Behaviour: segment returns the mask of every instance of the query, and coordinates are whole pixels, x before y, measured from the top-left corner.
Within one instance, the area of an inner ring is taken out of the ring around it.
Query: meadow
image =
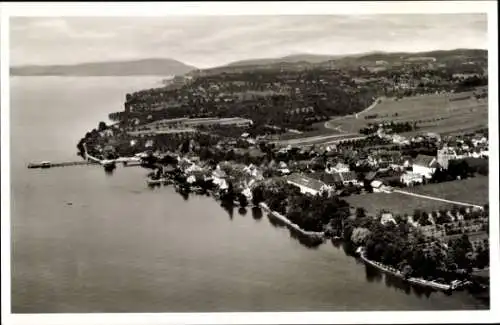
[[[358,132],[360,128],[364,127],[370,123],[380,123],[386,121],[417,123],[418,130],[407,134],[408,135],[424,132],[436,132],[442,134],[451,134],[455,132],[460,132],[464,130],[473,130],[488,126],[488,98],[476,99],[473,95],[473,91],[456,94],[435,94],[409,97],[400,99],[390,98],[385,98],[370,110],[358,114],[357,118],[353,116],[333,120],[328,123],[333,127],[339,127],[343,132],[353,133]],[[368,116],[374,116],[374,118],[364,119]]]
[[[444,199],[479,205],[483,205],[488,202],[489,184],[489,180],[488,176],[477,176],[466,179],[433,184],[429,184],[405,189],[406,191],[414,193],[438,197]]]
[[[371,123],[380,123],[387,121],[417,123],[417,130],[401,134],[407,136],[431,132],[447,135],[469,132],[488,127],[488,98],[475,99],[473,91],[454,94],[435,94],[407,97],[399,99],[393,98],[383,98],[369,108],[357,114],[337,117],[327,122],[321,122],[314,125],[316,131],[306,132],[301,134],[287,133],[280,136],[278,143],[286,145],[302,145],[330,143],[337,140],[360,137],[359,130]],[[374,117],[368,119],[364,117]]]
[[[425,211],[432,211],[444,208],[451,208],[456,206],[452,204],[408,195],[399,193],[372,193],[368,194],[354,195],[344,198],[354,208],[363,207],[369,215],[375,215],[384,209],[394,214],[412,214],[416,208]],[[489,202],[488,180],[488,176],[479,176],[468,179],[418,186],[403,189],[406,191],[431,196],[443,199],[452,200],[472,204],[483,205]]]

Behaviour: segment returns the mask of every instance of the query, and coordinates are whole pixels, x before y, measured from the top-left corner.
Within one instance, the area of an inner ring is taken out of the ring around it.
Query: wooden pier
[[[42,168],[63,167],[71,166],[88,165],[97,165],[97,163],[89,161],[73,161],[69,162],[56,162],[54,163],[50,162],[32,163],[28,164],[28,168]]]
[[[31,169],[36,168],[41,168],[64,167],[73,166],[94,165],[105,166],[109,164],[121,164],[125,167],[141,166],[141,162],[136,159],[127,157],[123,158],[119,158],[114,160],[98,160],[97,158],[89,156],[87,160],[74,161],[64,162],[52,162],[46,161],[34,163],[30,163],[27,167]]]

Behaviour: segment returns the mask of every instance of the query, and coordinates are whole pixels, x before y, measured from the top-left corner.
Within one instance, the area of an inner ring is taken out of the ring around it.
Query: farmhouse
[[[390,223],[396,224],[396,221],[391,213],[382,213],[380,221],[382,225],[388,225],[386,224]]]
[[[286,163],[282,161],[279,163],[278,172],[282,173],[280,174],[282,175],[286,175],[290,174],[290,171]]]
[[[436,158],[432,156],[422,155],[419,154],[413,162],[413,172],[421,175],[428,179],[432,178],[432,176],[436,170],[438,166],[437,160]]]
[[[349,166],[340,162],[333,166],[328,168],[327,166],[326,172],[331,174],[332,173],[345,173],[350,171]]]
[[[335,188],[342,187],[343,183],[341,178],[339,174],[335,173],[336,174],[331,174],[324,172],[314,172],[307,175],[322,182],[329,186],[333,189]]]
[[[324,183],[324,182],[314,179],[308,177],[300,174],[292,174],[286,178],[287,183],[291,184],[300,188],[301,193],[306,194],[317,195],[323,192],[331,189],[332,188]]]
[[[393,136],[392,134],[392,139],[393,143],[398,144],[408,144],[411,142],[404,137],[400,135],[396,134],[394,134]]]
[[[347,171],[349,172],[343,172],[337,173],[340,177],[341,180],[344,185],[348,185],[350,183],[354,185],[359,185],[358,182],[356,173],[352,171]]]
[[[370,185],[373,189],[373,192],[382,192],[383,184],[380,180],[375,180],[371,182]]]
[[[402,174],[400,178],[400,181],[407,186],[411,186],[415,184],[419,184],[423,183],[423,176],[420,174],[413,172],[407,172],[403,174]]]

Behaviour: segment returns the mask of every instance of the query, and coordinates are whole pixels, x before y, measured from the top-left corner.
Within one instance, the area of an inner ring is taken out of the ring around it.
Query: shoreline
[[[365,256],[364,251],[358,252],[358,254],[364,263],[369,265],[384,273],[397,277],[406,283],[415,286],[425,287],[434,290],[449,293],[464,286],[463,282],[455,280],[449,284],[441,283],[421,278],[409,277],[405,277],[402,272],[393,268],[378,262],[370,260]],[[308,231],[302,228],[280,213],[271,209],[266,202],[261,202],[256,205],[249,202],[244,208],[250,208],[257,207],[265,211],[269,217],[276,218],[281,222],[291,231],[295,231],[302,235],[306,236],[310,239],[323,241],[326,237],[325,231],[322,232]],[[172,185],[177,193],[189,193],[200,194],[197,188],[193,188],[190,184],[183,184],[170,176],[165,176],[159,179],[154,180],[149,177],[146,179],[146,183],[151,186],[165,186]],[[221,202],[218,193],[218,188],[213,189],[207,189],[204,193],[211,197],[217,202]],[[235,206],[240,206],[238,200],[231,203]],[[333,238],[343,240],[343,238],[335,237]],[[186,172],[181,172],[186,176]]]
[[[364,249],[358,247],[358,253],[360,257],[365,263],[370,265],[383,272],[394,276],[407,282],[414,285],[418,285],[442,291],[449,292],[453,291],[463,286],[463,283],[461,282],[456,283],[453,281],[449,284],[442,283],[421,278],[411,277],[406,278],[402,272],[379,262],[374,261],[369,259],[365,256]]]
[[[313,239],[325,239],[325,232],[308,231],[302,228],[298,225],[294,223],[285,216],[281,214],[276,211],[271,210],[264,200],[256,205],[250,202],[245,206],[250,208],[254,207],[258,207],[274,217],[281,221],[287,226],[298,232],[303,235],[310,237]],[[146,181],[147,185],[168,185],[173,184],[175,189],[178,190],[183,184],[174,180],[171,176],[165,176],[158,179],[151,179],[149,176]],[[218,202],[220,201],[216,193],[217,189],[207,190],[207,193]],[[189,193],[194,192],[196,193],[196,189],[195,192],[188,183]],[[236,206],[240,206],[236,199],[233,203]],[[183,171],[184,176],[188,176],[184,173]]]
[[[319,239],[323,239],[325,236],[325,232],[320,232],[308,231],[303,229],[299,226],[291,221],[287,218],[281,214],[277,212],[270,209],[268,205],[264,202],[260,202],[259,205],[262,209],[283,222],[288,226],[304,235],[311,237],[314,237]]]
[[[430,280],[426,280],[422,278],[410,277],[406,278],[402,272],[384,264],[371,260],[366,257],[362,248],[358,248],[357,252],[359,256],[365,264],[368,264],[373,267],[382,272],[396,277],[411,285],[416,285],[429,288],[434,290],[446,292],[451,292],[462,287],[464,283],[461,282],[453,283],[458,280],[453,281],[449,284],[442,283]],[[278,212],[271,210],[269,206],[264,202],[261,202],[257,205],[250,203],[244,208],[249,208],[258,207],[265,211],[268,215],[277,219],[284,223],[291,231],[296,231],[312,239],[325,240],[325,232],[317,232],[305,230]],[[172,183],[166,182],[162,179],[157,181],[163,185],[174,184],[174,188],[178,193],[178,187],[181,186],[178,182],[171,180]],[[214,190],[208,190],[207,192],[216,202],[220,202]],[[233,202],[235,206],[238,206],[237,202]]]

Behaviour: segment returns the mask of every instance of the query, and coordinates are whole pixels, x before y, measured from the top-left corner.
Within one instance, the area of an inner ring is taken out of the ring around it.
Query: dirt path
[[[443,199],[431,196],[413,193],[405,191],[399,190],[394,190],[393,192],[412,196],[427,199],[444,202],[457,205],[467,206],[472,207],[476,207],[482,209],[483,209],[483,207],[478,205],[462,202],[455,201]]]
[[[355,117],[356,114],[351,114],[349,115],[343,116],[335,118],[329,121],[325,122],[324,127],[326,128],[335,130],[339,132],[345,132],[339,127],[341,126],[332,126],[330,123],[350,117]],[[359,115],[363,114],[373,109],[378,104],[379,100],[382,100],[386,98],[382,96],[383,97],[378,97],[373,103],[362,111],[357,113]]]

